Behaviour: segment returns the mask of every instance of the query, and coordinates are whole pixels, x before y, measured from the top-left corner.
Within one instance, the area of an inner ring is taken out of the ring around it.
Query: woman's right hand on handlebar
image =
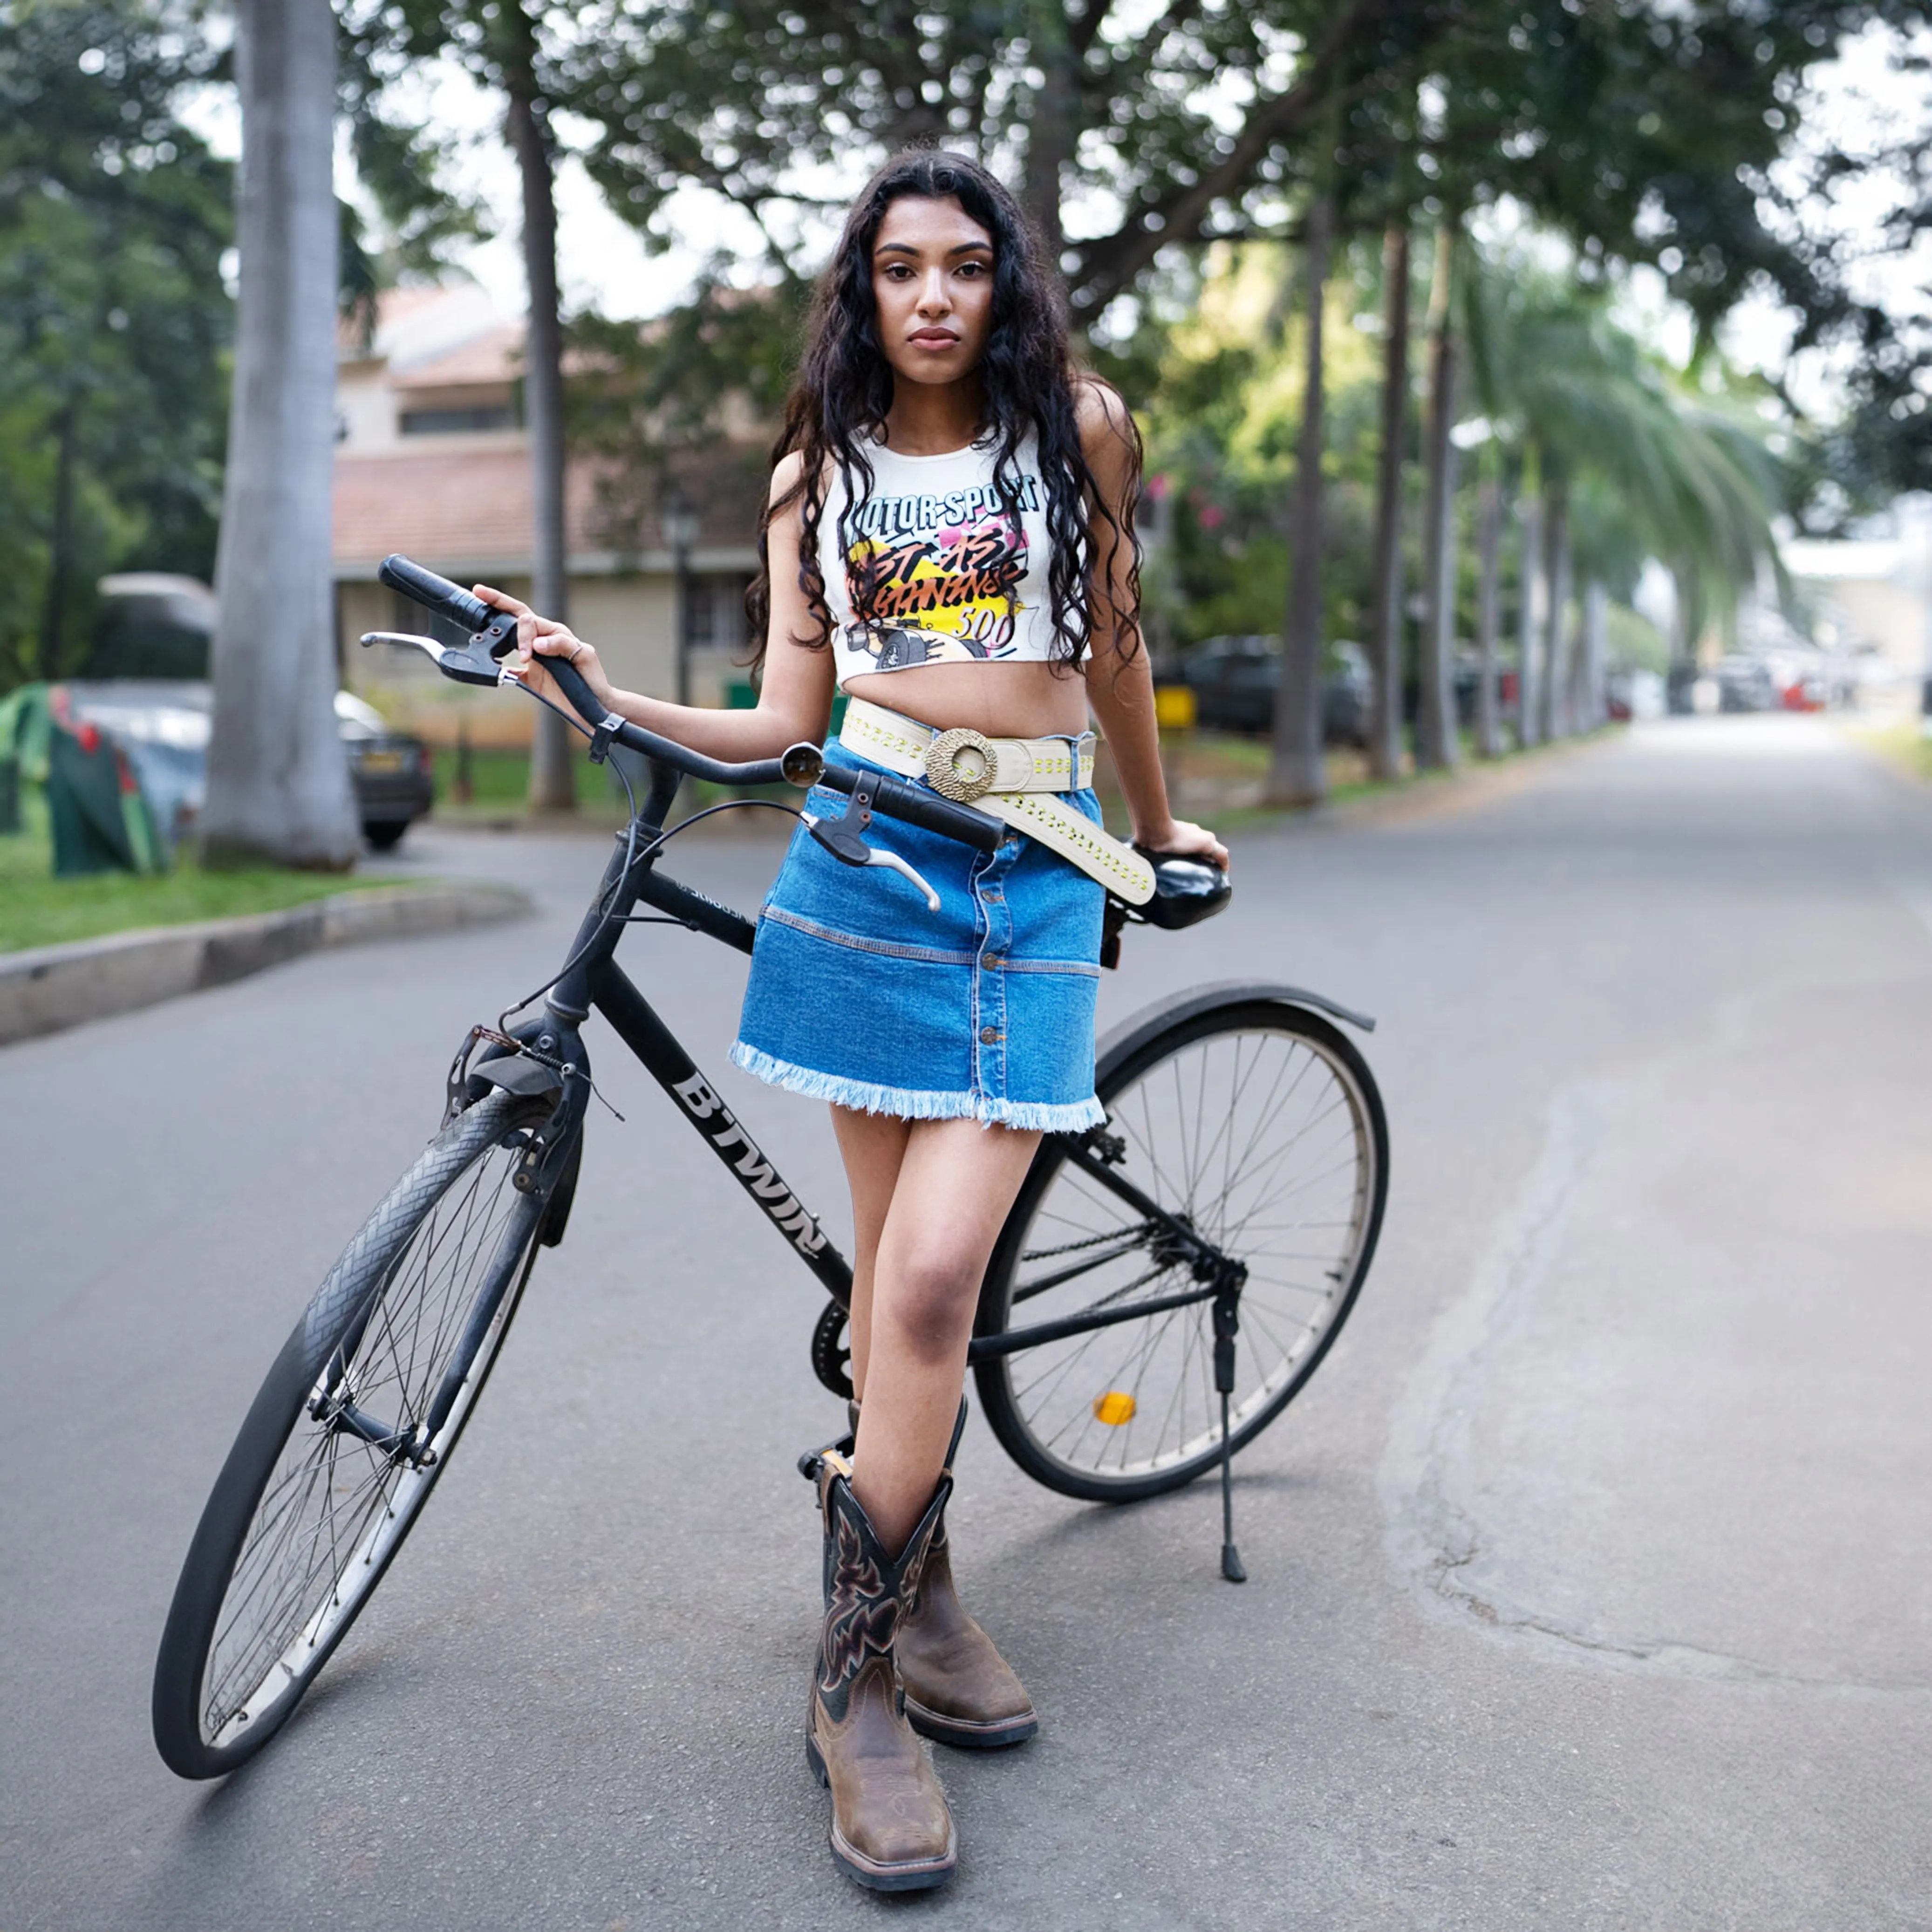
[[[518,619],[516,652],[503,666],[533,692],[570,712],[572,708],[542,664],[547,656],[561,658],[575,668],[607,710],[614,709],[615,691],[602,670],[594,646],[579,638],[565,625],[539,616],[525,604],[491,586],[473,585],[473,595],[492,608],[514,613]]]

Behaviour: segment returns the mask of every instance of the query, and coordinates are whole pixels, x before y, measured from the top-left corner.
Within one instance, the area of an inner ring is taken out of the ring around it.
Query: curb
[[[0,956],[0,1046],[227,983],[322,948],[427,934],[524,916],[535,910],[531,896],[516,888],[471,884],[364,889],[321,898],[284,911],[140,930]]]

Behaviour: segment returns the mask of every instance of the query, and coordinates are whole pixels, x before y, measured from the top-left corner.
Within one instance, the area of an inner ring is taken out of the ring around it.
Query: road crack
[[[1773,977],[1719,1001],[1701,1038],[1672,1048],[1630,1073],[1582,1080],[1556,1090],[1549,1107],[1544,1148],[1463,1292],[1444,1308],[1396,1406],[1378,1479],[1389,1557],[1426,1610],[1550,1657],[1590,1666],[1718,1683],[1786,1687],[1840,1695],[1932,1697],[1932,1682],[1791,1671],[1736,1653],[1665,1635],[1594,1630],[1508,1594],[1493,1568],[1486,1575],[1472,1436],[1488,1402],[1490,1372],[1496,1358],[1527,1324],[1560,1253],[1568,1220],[1592,1171],[1632,1111],[1655,1103],[1664,1088],[1694,1060],[1742,1044],[1759,1010],[1796,994],[1857,991],[1898,982],[1895,973]]]

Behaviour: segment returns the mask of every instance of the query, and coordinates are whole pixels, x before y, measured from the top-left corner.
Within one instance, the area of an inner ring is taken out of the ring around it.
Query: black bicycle
[[[646,800],[634,808],[568,955],[534,1018],[472,1028],[450,1068],[442,1128],[344,1250],[274,1361],[214,1486],[184,1563],[156,1662],[152,1723],[161,1756],[184,1778],[214,1777],[244,1763],[282,1726],[371,1595],[440,1477],[500,1354],[540,1249],[561,1242],[572,1209],[592,1078],[581,1028],[594,1010],[638,1058],[831,1298],[812,1334],[813,1367],[827,1388],[849,1395],[845,1329],[851,1272],[819,1224],[614,958],[627,924],[668,921],[750,953],[753,922],[666,876],[658,863],[682,776],[739,787],[786,784],[848,799],[842,816],[801,812],[814,836],[848,863],[904,866],[864,837],[874,816],[911,822],[991,850],[1003,832],[998,821],[892,776],[830,766],[809,745],[759,763],[728,766],[607,715],[567,663],[546,660],[601,761],[618,745],[650,760]],[[1313,994],[1276,985],[1210,987],[1148,1011],[1101,1042],[1096,1070],[1102,1125],[1045,1137],[991,1259],[970,1356],[988,1424],[1026,1472],[1070,1497],[1126,1502],[1177,1488],[1219,1464],[1222,1475],[1223,1570],[1238,1581],[1228,1483],[1232,1456],[1277,1417],[1318,1366],[1349,1313],[1374,1254],[1388,1184],[1386,1119],[1368,1067],[1334,1022],[1373,1023]],[[471,633],[464,646],[380,634],[426,650],[452,679],[496,686],[515,621],[404,559],[389,560],[383,580]],[[1127,918],[1179,926],[1220,909],[1228,888],[1212,867],[1164,860],[1156,898],[1136,914],[1110,904],[1108,949]]]

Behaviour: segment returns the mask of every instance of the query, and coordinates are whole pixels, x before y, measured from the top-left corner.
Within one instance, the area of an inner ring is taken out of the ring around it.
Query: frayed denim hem
[[[1096,1096],[1073,1103],[1026,1102],[1000,1100],[969,1092],[912,1090],[850,1079],[782,1061],[740,1040],[733,1046],[730,1057],[734,1064],[772,1086],[858,1111],[914,1120],[968,1118],[1025,1131],[1076,1132],[1101,1124],[1106,1116]]]

